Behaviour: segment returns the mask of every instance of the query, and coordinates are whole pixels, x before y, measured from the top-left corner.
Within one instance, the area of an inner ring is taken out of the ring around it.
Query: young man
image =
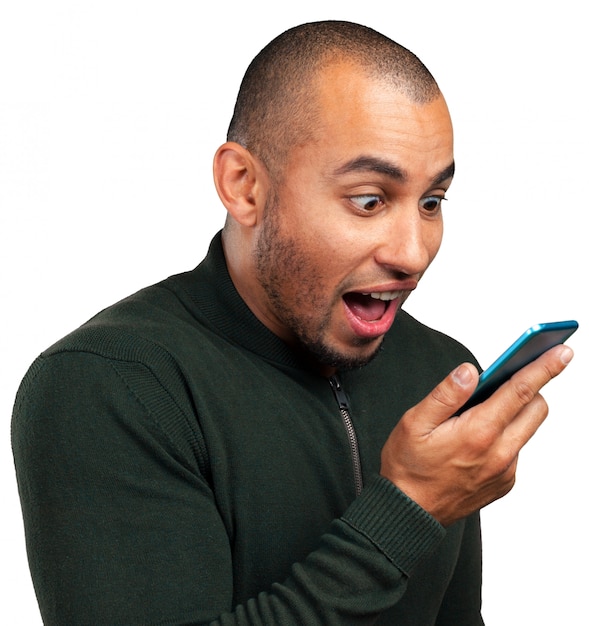
[[[452,126],[445,102],[431,74],[413,54],[373,30],[351,23],[327,22],[301,25],[279,36],[256,57],[244,77],[227,140],[214,155],[215,184],[229,217],[199,268],[150,287],[107,309],[42,354],[25,377],[14,408],[13,441],[32,575],[46,624],[341,624],[480,625],[481,554],[478,509],[507,493],[513,484],[518,453],[546,416],[547,408],[538,390],[573,357],[569,347],[557,347],[520,372],[488,401],[455,418],[476,385],[477,371],[472,355],[455,341],[418,323],[400,308],[440,249],[442,234],[441,205],[454,173]]]

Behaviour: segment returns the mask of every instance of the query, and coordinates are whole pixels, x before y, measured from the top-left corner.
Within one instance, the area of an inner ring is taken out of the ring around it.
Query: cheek
[[[426,246],[428,250],[430,259],[430,264],[432,260],[433,261],[440,249],[442,243],[443,235],[443,222],[441,218],[439,222],[435,222],[432,226],[431,230],[427,232]]]
[[[299,214],[296,219],[290,219],[284,226],[291,241],[296,241],[297,255],[306,259],[310,266],[314,267],[317,274],[324,280],[329,280],[342,265],[347,265],[357,236],[352,229],[340,226],[327,216],[325,211],[309,211],[309,214]]]

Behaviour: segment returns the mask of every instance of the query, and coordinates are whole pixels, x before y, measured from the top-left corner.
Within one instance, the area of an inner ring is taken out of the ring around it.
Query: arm
[[[291,576],[237,608],[232,603],[233,569],[231,543],[215,502],[215,494],[200,461],[202,450],[197,432],[189,433],[189,420],[174,397],[147,367],[133,362],[113,361],[89,353],[58,354],[40,362],[27,378],[17,400],[13,423],[13,445],[27,538],[30,566],[45,624],[205,624],[217,619],[221,624],[364,624],[402,596],[410,569],[444,537],[444,531],[435,520],[382,477],[374,481],[322,538],[319,547],[302,562],[293,565]]]

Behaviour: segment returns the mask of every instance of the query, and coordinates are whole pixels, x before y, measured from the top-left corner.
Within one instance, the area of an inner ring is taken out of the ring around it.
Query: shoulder
[[[142,290],[108,307],[43,351],[26,372],[17,394],[16,408],[23,400],[38,397],[46,404],[49,397],[77,398],[83,396],[123,393],[134,387],[143,395],[150,397],[164,389],[178,398],[185,385],[174,346],[181,344],[182,326],[188,323],[181,303],[176,295],[167,286],[167,280]]]
[[[161,357],[165,353],[173,353],[175,345],[181,343],[180,335],[189,327],[193,333],[198,327],[192,315],[188,314],[181,297],[173,288],[173,277],[153,285],[149,286],[102,310],[80,326],[42,352],[41,356],[46,359],[57,354],[72,353],[90,353],[115,360],[149,362]]]
[[[199,466],[206,467],[204,450],[184,372],[175,352],[175,346],[181,343],[182,325],[187,324],[181,303],[164,282],[145,289],[107,308],[41,353],[26,373],[17,391],[13,410],[12,429],[15,449],[22,449],[31,432],[43,433],[41,439],[70,441],[70,433],[88,433],[101,439],[112,435],[119,442],[129,434],[131,440],[148,437],[156,445],[181,459],[198,460]]]

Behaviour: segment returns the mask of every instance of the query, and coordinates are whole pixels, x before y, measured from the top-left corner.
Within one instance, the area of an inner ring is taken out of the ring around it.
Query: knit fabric
[[[32,575],[44,623],[51,625],[242,624],[285,625],[363,624],[472,626],[483,623],[480,616],[481,555],[479,519],[476,514],[446,529],[379,474],[380,450],[397,421],[459,363],[474,358],[464,347],[400,311],[379,355],[368,366],[340,373],[360,449],[364,488],[356,497],[349,441],[329,381],[306,368],[299,356],[258,321],[239,296],[229,278],[218,234],[205,260],[195,270],[169,278],[106,309],[43,353],[32,365],[17,394],[12,425],[13,447]]]

